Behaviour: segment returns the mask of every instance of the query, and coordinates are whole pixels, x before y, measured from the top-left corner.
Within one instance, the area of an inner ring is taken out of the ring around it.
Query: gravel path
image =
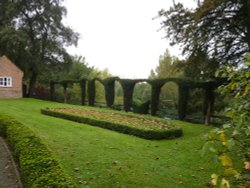
[[[23,187],[20,180],[20,177],[13,159],[7,145],[2,137],[0,137],[0,188],[21,188]]]

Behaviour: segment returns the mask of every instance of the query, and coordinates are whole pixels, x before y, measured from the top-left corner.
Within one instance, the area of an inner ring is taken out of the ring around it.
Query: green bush
[[[151,101],[146,101],[146,102],[139,104],[138,104],[134,102],[133,107],[133,111],[134,113],[143,114],[148,114],[150,107]]]
[[[24,185],[24,187],[54,187],[59,188],[61,187],[66,188],[71,187],[75,187],[70,178],[66,175],[64,173],[62,169],[58,163],[52,155],[49,149],[44,145],[40,139],[34,135],[34,133],[19,122],[10,117],[6,115],[0,115],[0,135],[6,137],[8,143],[12,150],[14,156],[19,166],[21,178]]]
[[[154,129],[150,130],[140,129],[136,127],[116,123],[106,120],[102,120],[90,117],[84,116],[86,117],[67,113],[53,111],[52,109],[42,109],[41,112],[43,114],[61,118],[81,123],[85,123],[91,125],[101,127],[107,129],[113,130],[122,133],[132,135],[143,138],[157,140],[170,138],[179,137],[183,135],[182,129],[178,127],[174,127],[169,129],[160,129],[156,130]]]

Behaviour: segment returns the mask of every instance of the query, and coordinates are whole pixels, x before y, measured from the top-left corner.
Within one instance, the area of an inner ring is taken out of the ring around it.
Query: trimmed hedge
[[[95,82],[96,79],[91,79],[93,80],[88,80],[87,89],[88,87],[88,98],[89,106],[94,106],[95,104],[96,91]]]
[[[81,123],[90,124],[88,125],[96,126],[115,131],[122,133],[131,135],[139,137],[146,139],[154,140],[169,139],[177,137],[181,137],[183,134],[182,128],[178,127],[166,130],[145,130],[126,125],[116,123],[108,121],[100,120],[93,118],[86,117],[78,115],[75,115],[67,113],[53,111],[52,109],[41,109],[42,114],[65,119]]]
[[[70,177],[65,174],[56,159],[52,155],[50,151],[34,133],[29,129],[11,117],[6,115],[0,115],[0,136],[7,138],[7,141],[12,150],[14,157],[18,164],[22,181],[25,187],[41,187],[45,188],[48,187],[65,188],[76,187],[73,183]]]

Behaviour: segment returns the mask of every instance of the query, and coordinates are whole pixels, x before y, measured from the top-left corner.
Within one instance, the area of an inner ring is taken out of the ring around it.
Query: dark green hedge
[[[105,96],[106,102],[108,107],[112,107],[114,103],[115,97],[115,81],[119,78],[117,77],[109,77],[111,78],[107,78],[103,80],[100,80],[101,82],[104,86],[105,92]]]
[[[86,90],[86,84],[87,80],[85,79],[81,79],[83,80],[80,80],[81,94],[81,104],[84,105],[85,105]]]
[[[164,139],[168,139],[177,137],[181,137],[183,134],[182,129],[177,127],[174,129],[164,130],[160,131],[152,130],[145,130],[127,126],[126,125],[118,124],[112,122],[99,120],[91,118],[80,116],[64,113],[60,112],[56,112],[49,109],[42,109],[41,112],[43,114],[61,118],[81,123],[83,123],[108,129],[116,131],[122,133],[132,135],[143,138],[148,139],[157,140]]]
[[[23,125],[21,123],[6,115],[0,115],[0,136],[7,138],[7,141],[12,150],[13,154],[15,158],[18,163],[21,177],[24,187],[36,187],[47,188],[51,187],[58,188],[63,188],[76,187],[73,183],[70,177],[65,174],[57,161],[52,155],[50,151],[34,133],[29,129]]]
[[[95,82],[96,79],[91,79],[93,80],[88,80],[88,86],[87,84],[88,90],[88,98],[89,106],[94,106],[95,102],[96,91]]]
[[[156,79],[152,80],[148,80],[148,82],[151,86],[152,87],[151,94],[151,115],[156,115],[156,113],[158,109],[160,94],[162,86],[167,82],[166,79]]]
[[[133,105],[133,111],[134,113],[143,114],[148,114],[150,107],[151,101],[147,101],[139,105],[135,103]]]
[[[126,112],[131,111],[131,109],[133,102],[133,96],[134,88],[137,82],[138,82],[137,80],[127,79],[120,79],[119,81],[122,87],[123,91],[123,96],[124,94],[123,99],[124,109]]]

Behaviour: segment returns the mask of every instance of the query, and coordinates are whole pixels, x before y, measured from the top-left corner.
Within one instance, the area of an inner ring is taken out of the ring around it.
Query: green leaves
[[[76,45],[80,34],[74,32],[70,27],[65,26],[62,22],[63,16],[66,16],[66,9],[61,5],[62,1],[49,0],[39,1],[34,0],[27,2],[23,0],[16,1],[0,1],[0,22],[1,20],[0,29],[0,54],[6,54],[14,62],[22,68],[26,78],[41,74],[43,72],[47,72],[48,68],[56,68],[48,65],[56,65],[60,64],[62,66],[72,61],[71,57],[67,52],[65,46]],[[37,79],[32,79],[30,86],[32,90]]]
[[[224,172],[217,172],[218,177],[217,178],[221,183],[220,187],[225,187],[225,188],[236,185],[249,185],[249,180],[246,176],[247,172],[248,174],[249,167],[250,149],[249,151],[250,141],[249,137],[250,133],[250,97],[249,93],[250,85],[250,78],[249,80],[250,71],[249,67],[242,67],[238,70],[232,69],[225,69],[222,73],[228,75],[230,82],[226,86],[221,87],[221,91],[225,93],[232,98],[230,106],[227,110],[227,114],[231,119],[219,129],[217,129],[212,132],[208,134],[208,143],[214,143],[213,146],[217,149],[216,155],[224,169]],[[250,57],[248,54],[246,57],[247,65],[250,61]],[[212,181],[215,182],[216,178],[212,179]]]
[[[245,54],[249,51],[250,45],[248,38],[250,34],[249,27],[249,20],[247,16],[249,13],[248,3],[244,0],[233,1],[225,0],[218,0],[214,1],[209,0],[199,1],[196,8],[189,9],[184,7],[180,2],[176,4],[168,10],[161,10],[158,15],[164,18],[162,25],[166,32],[166,37],[170,39],[172,45],[178,44],[183,46],[183,53],[190,55],[197,53],[200,50],[211,57],[214,57],[221,64],[236,64],[242,62]],[[243,35],[243,31],[245,31]]]

